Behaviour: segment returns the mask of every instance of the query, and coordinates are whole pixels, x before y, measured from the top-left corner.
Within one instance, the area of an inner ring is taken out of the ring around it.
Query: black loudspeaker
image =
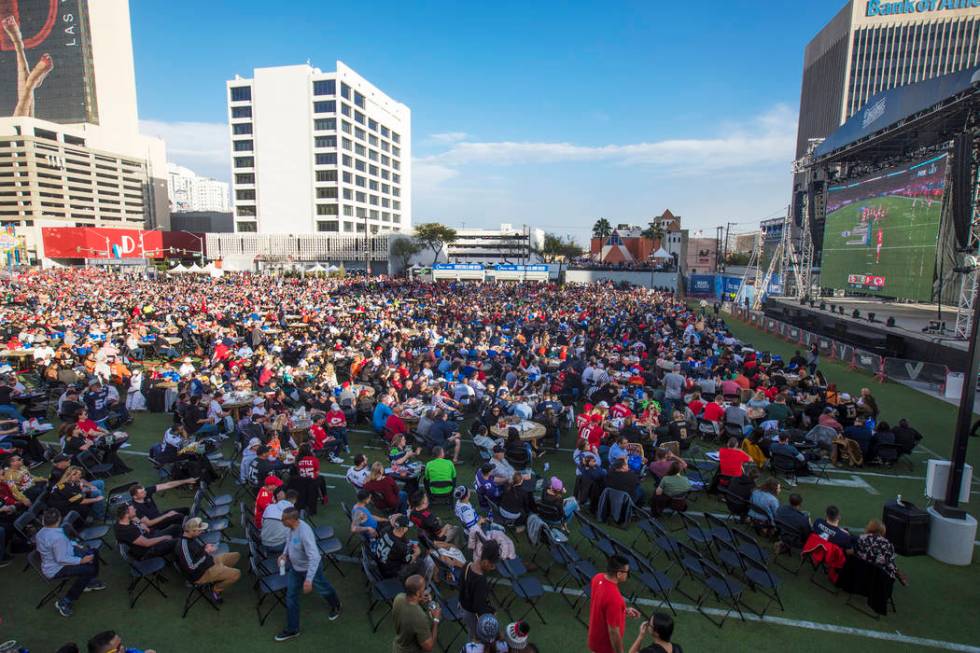
[[[969,239],[971,204],[971,138],[968,134],[962,133],[953,138],[952,160],[948,164],[952,166],[950,179],[952,187],[950,195],[952,217],[956,239],[957,248],[967,247]]]
[[[895,501],[890,501],[884,505],[882,520],[886,529],[886,537],[895,547],[897,553],[904,556],[923,555],[927,553],[929,539],[930,517],[927,512],[906,501],[900,505]]]
[[[150,413],[161,413],[165,412],[166,392],[166,388],[152,387],[147,392],[147,407]]]

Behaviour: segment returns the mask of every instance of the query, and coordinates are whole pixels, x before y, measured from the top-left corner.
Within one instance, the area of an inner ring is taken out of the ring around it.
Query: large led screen
[[[943,201],[947,155],[942,155],[888,169],[874,176],[850,183],[832,186],[828,190],[820,284],[826,288],[846,289],[867,294],[928,302],[932,300],[938,237]]]
[[[97,122],[98,118],[95,100],[89,41],[86,0],[0,0],[0,116],[28,116],[60,123]]]

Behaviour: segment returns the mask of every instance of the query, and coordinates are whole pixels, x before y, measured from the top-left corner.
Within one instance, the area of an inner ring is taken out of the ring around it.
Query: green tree
[[[598,218],[594,224],[592,230],[592,237],[602,239],[603,241],[611,235],[613,230],[611,225],[607,219],[603,218]]]
[[[658,241],[662,241],[665,234],[663,228],[659,225],[653,222],[651,222],[648,227],[641,232],[642,237]]]
[[[414,226],[414,235],[415,241],[420,247],[424,247],[433,251],[434,257],[432,263],[434,264],[438,261],[439,253],[443,246],[453,242],[457,236],[456,230],[439,223],[425,223]]]
[[[567,259],[571,259],[580,256],[583,249],[568,236],[562,237],[552,233],[545,233],[543,247],[536,253],[540,254],[545,262],[550,263],[556,260],[560,257]]]
[[[738,266],[748,265],[751,255],[750,253],[742,252],[731,252],[726,255],[725,263],[729,265]]]
[[[420,245],[414,240],[410,238],[396,238],[391,246],[391,255],[400,265],[403,270],[407,268],[412,257],[419,253],[422,249]]]

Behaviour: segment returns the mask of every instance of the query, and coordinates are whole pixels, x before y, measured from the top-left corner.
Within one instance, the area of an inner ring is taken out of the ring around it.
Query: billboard
[[[98,122],[98,116],[92,70],[87,11],[87,0],[0,0],[0,116],[28,116],[59,123]]]
[[[939,230],[945,186],[947,155],[943,155],[887,169],[871,177],[829,188],[827,195],[821,282],[824,287],[857,291],[865,294],[908,299],[927,302],[932,300]]]
[[[41,227],[44,257],[55,259],[131,259],[194,258],[203,246],[203,234],[192,234],[185,232],[164,232],[153,230],[77,227]]]

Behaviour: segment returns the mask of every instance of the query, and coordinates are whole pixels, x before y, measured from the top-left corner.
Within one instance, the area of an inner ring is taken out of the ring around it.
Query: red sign
[[[153,230],[77,227],[54,228],[42,227],[42,237],[45,257],[59,259],[95,259],[118,258],[132,259],[193,258],[203,252],[203,234],[193,234],[186,232],[164,232]]]

